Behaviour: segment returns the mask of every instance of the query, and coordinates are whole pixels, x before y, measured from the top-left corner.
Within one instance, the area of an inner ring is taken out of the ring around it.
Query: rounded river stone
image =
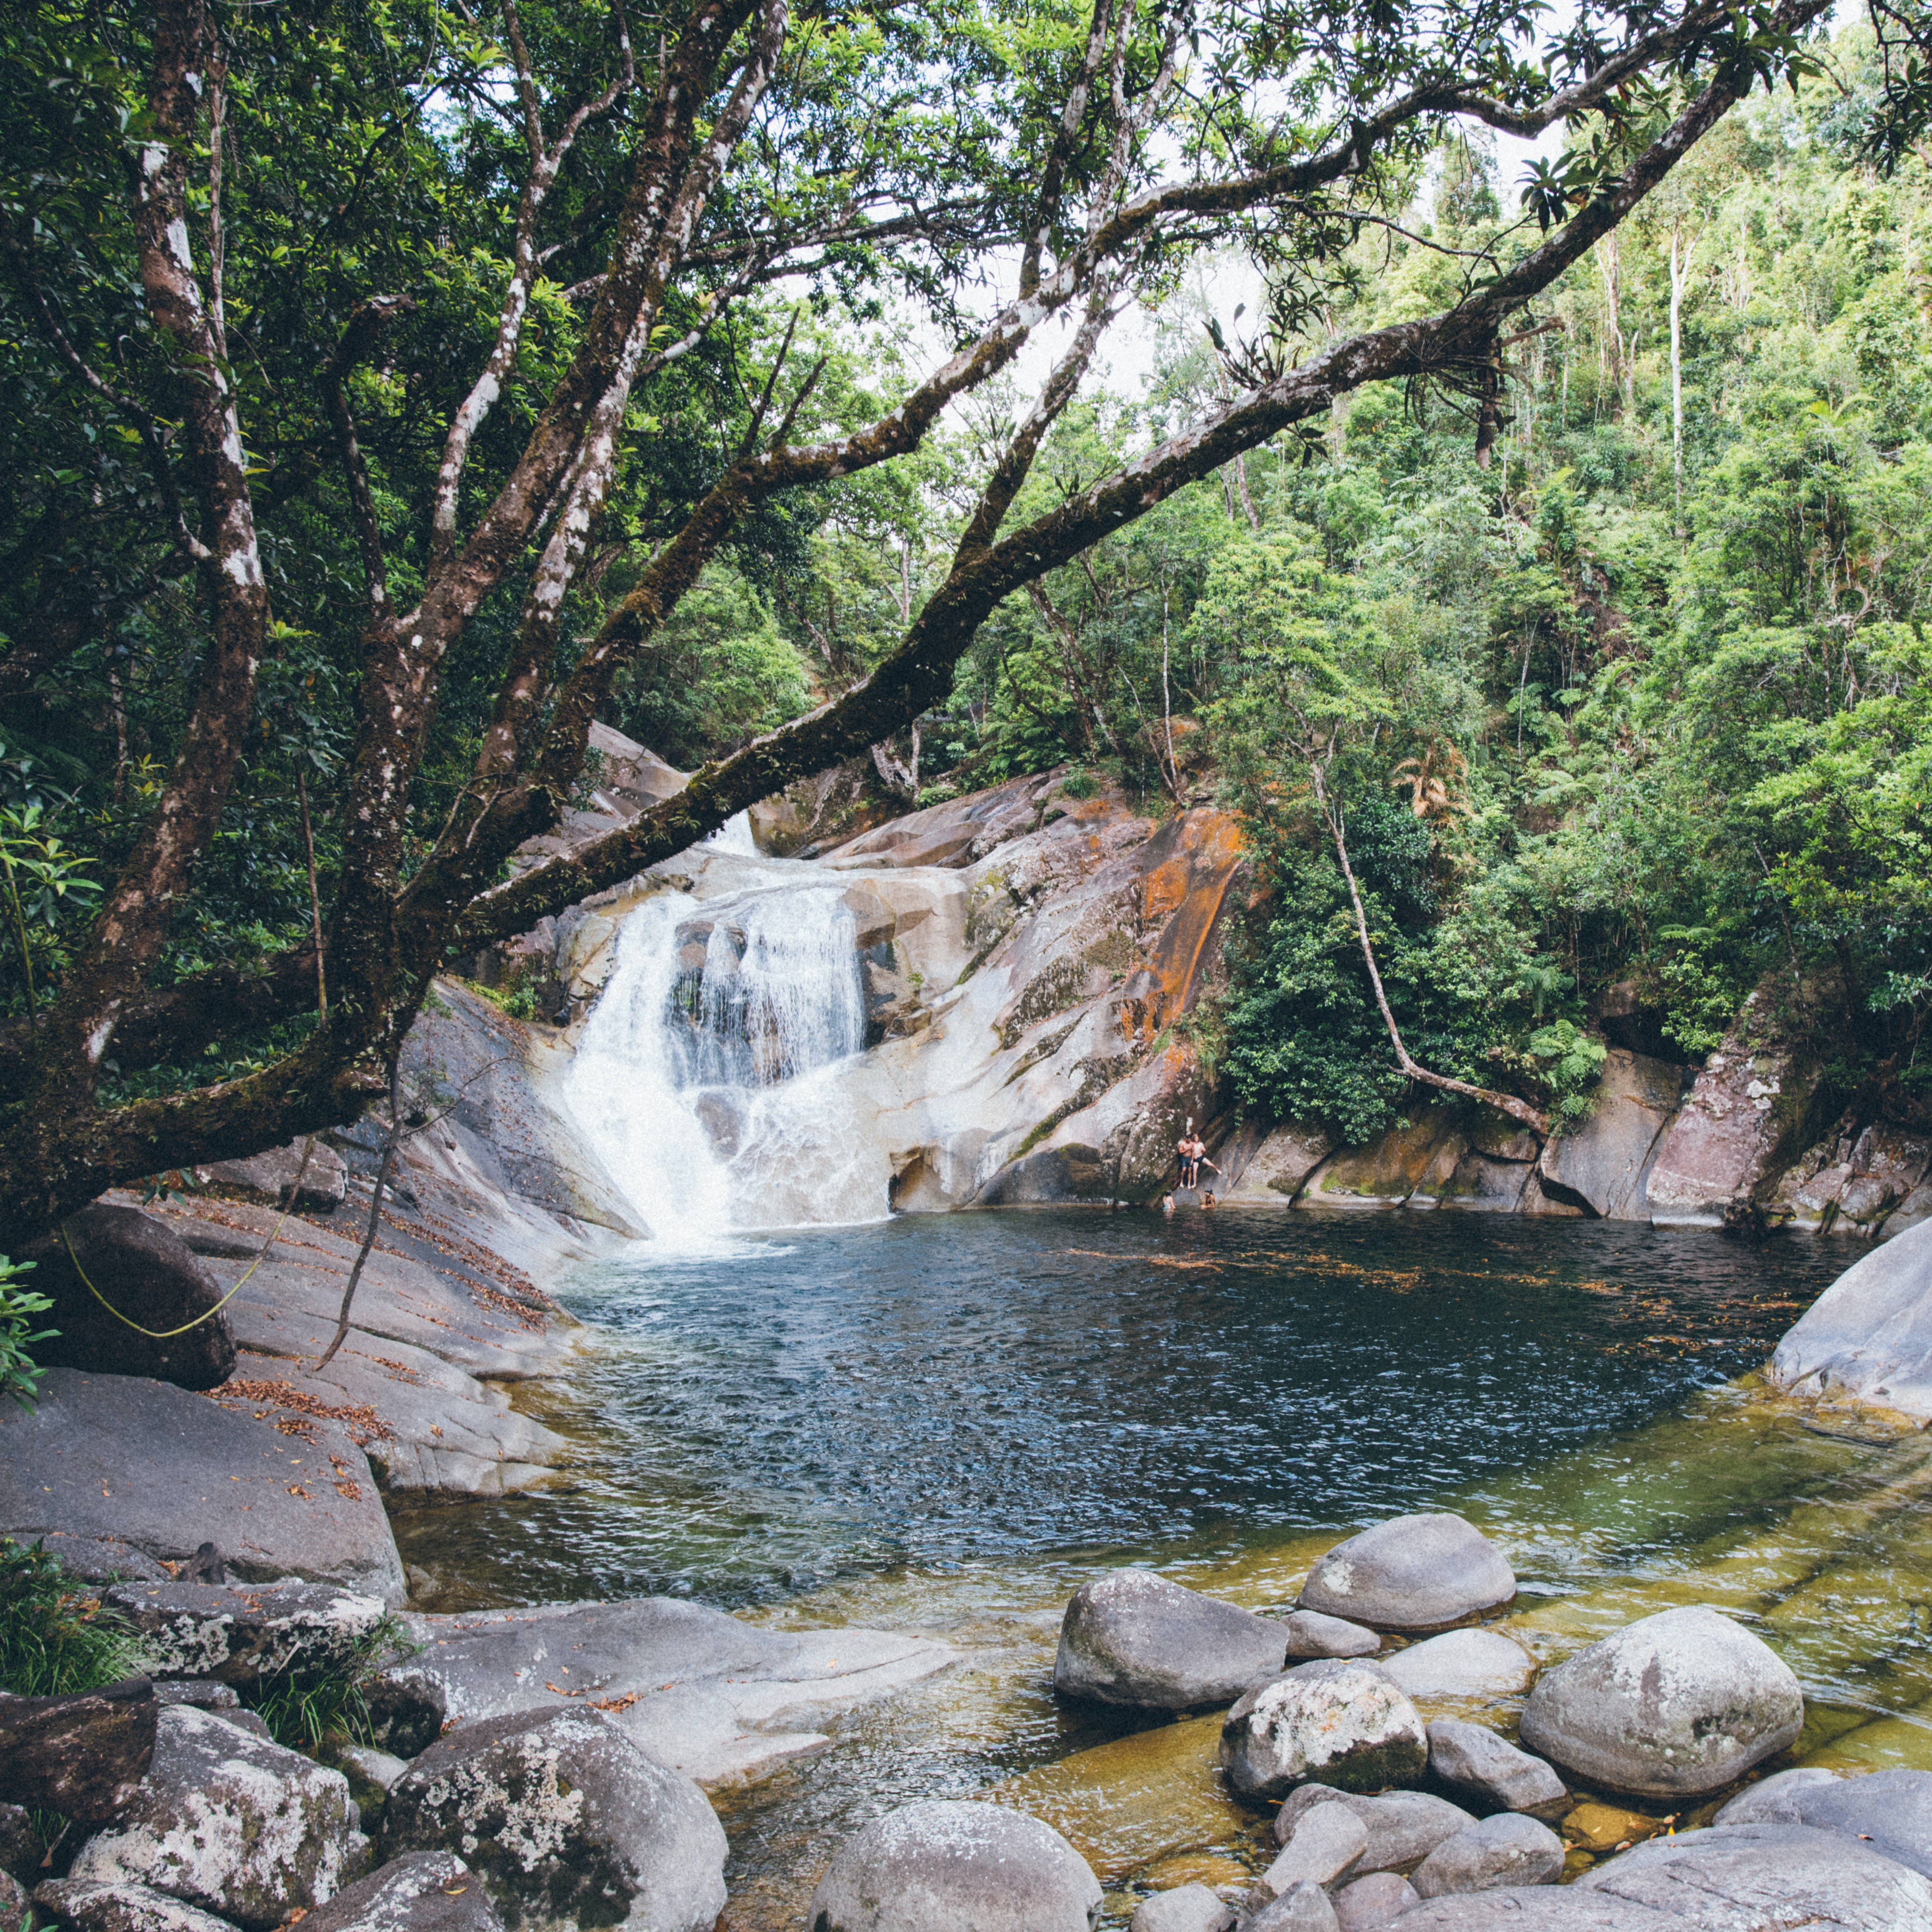
[[[811,1932],[1091,1932],[1102,1909],[1102,1888],[1084,1859],[1060,1834],[1040,1821],[998,1805],[965,1801],[931,1801],[904,1807],[873,1822],[842,1846],[813,1897],[806,1920]]]
[[[1054,1674],[1054,1688],[1064,1695],[1118,1706],[1173,1710],[1232,1703],[1246,1689],[1282,1670],[1287,1639],[1282,1624],[1180,1586],[1147,1570],[1123,1569],[1092,1579],[1076,1592],[1065,1612]]]
[[[1704,1606],[1689,1606],[1660,1612],[1625,1627],[1542,1676],[1528,1699],[1519,1725],[1522,1744],[1598,1790],[1654,1798],[1702,1796],[1737,1781],[1756,1762],[1792,1744],[1802,1728],[1804,1703],[1796,1677],[1769,1647],[1737,1623]]]
[[[1349,1790],[1372,1791],[1417,1782],[1426,1767],[1428,1739],[1421,1719],[1408,1697],[1378,1668],[1361,1663],[1328,1659],[1305,1664],[1245,1694],[1231,1711],[1222,1729],[1220,1759],[1232,1786],[1244,1796],[1280,1797],[1303,1782],[1317,1782]]]
[[[1510,1602],[1517,1592],[1515,1576],[1500,1552],[1480,1532],[1461,1516],[1446,1513],[1403,1516],[1378,1524],[1336,1546],[1318,1559],[1300,1594],[1299,1607],[1386,1630],[1408,1632],[1441,1629]]]

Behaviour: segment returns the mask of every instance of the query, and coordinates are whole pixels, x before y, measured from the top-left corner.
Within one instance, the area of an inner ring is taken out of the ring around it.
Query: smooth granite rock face
[[[1660,1612],[1612,1634],[1542,1676],[1527,1700],[1519,1727],[1524,1744],[1589,1784],[1610,1791],[1655,1797],[1698,1796],[1724,1788],[1762,1760],[1792,1743],[1803,1726],[1804,1699],[1795,1675],[1763,1642],[1730,1619],[1701,1606]]]
[[[1282,1620],[1280,1626],[1286,1636],[1286,1659],[1290,1660],[1372,1656],[1380,1648],[1382,1640],[1377,1633],[1361,1624],[1310,1610],[1298,1610]]]
[[[1767,1373],[1775,1384],[1796,1393],[1838,1396],[1892,1408],[1921,1419],[1932,1418],[1932,1220],[1915,1225],[1862,1257],[1842,1274],[1779,1342]]]
[[[1286,1843],[1289,1834],[1297,1832],[1306,1813],[1316,1807],[1341,1806],[1350,1810],[1364,1828],[1367,1840],[1352,1869],[1359,1874],[1401,1870],[1414,1864],[1446,1840],[1478,1821],[1472,1814],[1442,1798],[1421,1792],[1393,1791],[1372,1796],[1338,1791],[1324,1785],[1304,1785],[1289,1794],[1276,1816],[1274,1828],[1277,1842]]]
[[[321,1668],[345,1662],[387,1614],[382,1600],[320,1584],[290,1582],[261,1585],[137,1582],[115,1586],[103,1600],[135,1625],[155,1673],[212,1679],[231,1685],[252,1684],[262,1676],[295,1667]]]
[[[1286,1640],[1282,1624],[1186,1588],[1149,1570],[1125,1568],[1090,1580],[1075,1592],[1064,1615],[1054,1675],[1054,1688],[1064,1696],[1121,1706],[1172,1710],[1231,1703],[1249,1688],[1282,1670]]]
[[[1235,1790],[1250,1796],[1280,1796],[1301,1783],[1313,1780],[1346,1790],[1372,1791],[1416,1782],[1426,1766],[1426,1732],[1412,1702],[1379,1670],[1370,1664],[1336,1660],[1305,1664],[1241,1697],[1222,1726],[1220,1762]]]
[[[1402,1932],[1684,1932],[1684,1921],[1653,1909],[1602,1893],[1586,1893],[1575,1886],[1531,1888],[1508,1888],[1424,1900],[1395,1922]]]
[[[481,1883],[463,1860],[447,1850],[406,1854],[349,1887],[302,1922],[306,1932],[502,1932],[502,1922]]]
[[[343,1204],[346,1193],[346,1168],[340,1154],[317,1137],[304,1159],[302,1139],[244,1159],[215,1163],[197,1172],[203,1186],[215,1194],[284,1208],[292,1205],[302,1213],[327,1214]]]
[[[0,1534],[29,1541],[44,1535],[49,1552],[65,1562],[70,1549],[116,1544],[170,1564],[191,1562],[203,1542],[214,1541],[231,1575],[263,1581],[293,1576],[332,1584],[399,1606],[406,1595],[402,1564],[365,1455],[334,1422],[316,1421],[313,1444],[183,1389],[146,1378],[48,1370],[32,1414],[10,1403],[0,1410]]]
[[[83,1844],[68,1874],[74,1880],[148,1886],[256,1932],[282,1926],[294,1912],[312,1910],[364,1874],[370,1854],[346,1781],[340,1774],[193,1706],[172,1706],[160,1709],[153,1762],[120,1820]]]
[[[34,1904],[64,1932],[235,1932],[230,1922],[191,1904],[140,1885],[128,1883],[105,1883],[71,1879],[43,1882],[34,1894]]]
[[[809,1932],[1089,1932],[1097,1924],[1102,1901],[1100,1886],[1084,1860],[1060,1834],[1040,1821],[996,1805],[963,1801],[932,1801],[902,1808],[874,1821],[842,1845],[814,1894],[806,1918]]]
[[[1499,1551],[1473,1526],[1459,1516],[1445,1513],[1400,1516],[1381,1523],[1335,1546],[1317,1561],[1300,1594],[1299,1607],[1358,1622],[1378,1630],[1407,1632],[1436,1630],[1508,1603],[1516,1594],[1516,1578]]]
[[[1670,1924],[1704,1932],[1759,1932],[1759,1928],[1806,1928],[1806,1932],[1923,1932],[1932,1922],[1932,1881],[1853,1838],[1802,1826],[1762,1824],[1723,1826],[1648,1840],[1583,1875],[1570,1890],[1586,1897],[1612,1897],[1652,1908]]]
[[[1420,1896],[1407,1880],[1391,1871],[1381,1871],[1352,1880],[1334,1893],[1332,1900],[1340,1932],[1377,1932],[1394,1921],[1403,1912],[1420,1903]]]
[[[1242,1932],[1339,1932],[1339,1922],[1329,1896],[1320,1886],[1304,1880],[1264,1906],[1245,1922]]]
[[[1537,1674],[1537,1663],[1522,1646],[1498,1632],[1480,1628],[1451,1630],[1398,1651],[1384,1660],[1382,1667],[1412,1698],[1505,1696],[1526,1690]]]
[[[1799,1824],[1805,1822],[1798,1809],[1800,1795],[1814,1786],[1837,1784],[1840,1774],[1820,1767],[1801,1767],[1780,1772],[1749,1786],[1720,1808],[1712,1821],[1715,1825],[1768,1823]]]
[[[1872,1850],[1924,1875],[1932,1876],[1932,1772],[1893,1768],[1844,1779],[1814,1777],[1802,1784],[1772,1778],[1724,1808],[1716,1822],[1789,1822],[1835,1832],[1868,1844]],[[1744,1800],[1758,1795],[1761,1806],[1756,1816],[1736,1815]],[[1774,1786],[1777,1812],[1764,1804]]]
[[[456,1850],[477,1875],[508,1928],[542,1928],[571,1924],[626,1925],[636,1932],[710,1932],[724,1904],[725,1837],[709,1802],[694,1782],[651,1759],[604,1714],[582,1708],[526,1712],[464,1726],[432,1744],[391,1790],[385,1816],[385,1851]]]
[[[1142,1901],[1136,1909],[1128,1932],[1231,1932],[1237,1921],[1234,1911],[1204,1884],[1192,1883],[1155,1894]]]
[[[1283,1895],[1304,1881],[1322,1886],[1331,1886],[1354,1868],[1370,1842],[1366,1827],[1346,1805],[1337,1803],[1315,1805],[1304,1810],[1282,1840],[1282,1849],[1260,1880],[1261,1888],[1275,1897]]]
[[[1548,1762],[1522,1750],[1484,1726],[1444,1718],[1428,1724],[1431,1774],[1483,1809],[1522,1812],[1551,1821],[1569,1805],[1569,1795],[1560,1777]]]
[[[1497,1888],[1553,1885],[1562,1875],[1565,1856],[1562,1840],[1546,1826],[1522,1814],[1504,1812],[1474,1823],[1437,1846],[1412,1874],[1412,1883],[1424,1899]]]

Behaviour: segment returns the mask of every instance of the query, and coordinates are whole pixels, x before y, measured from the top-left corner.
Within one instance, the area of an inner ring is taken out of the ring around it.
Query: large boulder
[[[254,1586],[140,1582],[115,1586],[104,1598],[140,1630],[143,1651],[157,1675],[212,1679],[230,1685],[246,1684],[291,1668],[320,1669],[346,1664],[388,1613],[382,1600],[320,1584],[290,1581]]]
[[[1472,1814],[1441,1798],[1418,1791],[1395,1790],[1376,1796],[1344,1792],[1319,1784],[1308,1784],[1292,1791],[1276,1817],[1275,1832],[1278,1842],[1286,1843],[1299,1833],[1306,1817],[1316,1810],[1341,1809],[1351,1813],[1364,1829],[1366,1840],[1352,1868],[1358,1874],[1402,1870],[1418,1862],[1442,1842],[1477,1822]]]
[[[1774,1384],[1800,1394],[1826,1394],[1894,1409],[1919,1419],[1932,1418],[1932,1220],[1915,1226],[1863,1256],[1838,1278],[1778,1343],[1767,1372]]]
[[[502,1922],[482,1886],[462,1859],[447,1850],[407,1853],[346,1888],[302,1921],[305,1932],[502,1932]]]
[[[1308,1177],[1333,1149],[1328,1132],[1318,1125],[1290,1122],[1274,1127],[1244,1165],[1238,1178],[1224,1198],[1231,1203],[1289,1206],[1299,1193]]]
[[[292,1576],[330,1583],[399,1606],[406,1595],[403,1566],[364,1454],[334,1423],[316,1421],[312,1442],[290,1438],[268,1424],[159,1381],[56,1369],[44,1376],[34,1412],[0,1404],[0,1533],[27,1541],[44,1537],[49,1552],[62,1558],[76,1546],[97,1554],[110,1545],[140,1552],[161,1563],[190,1563],[205,1543],[215,1544],[232,1574],[260,1581]]]
[[[1061,1835],[1040,1821],[999,1806],[963,1801],[933,1801],[905,1806],[876,1820],[842,1845],[814,1894],[806,1916],[809,1932],[1093,1932],[1103,1903],[1100,1886],[1083,1858]]]
[[[1507,1888],[1554,1884],[1562,1875],[1565,1855],[1562,1842],[1547,1826],[1520,1814],[1503,1812],[1472,1823],[1430,1851],[1412,1875],[1412,1882],[1422,1898]]]
[[[92,1693],[40,1697],[0,1694],[0,1795],[10,1811],[20,1806],[58,1812],[81,1823],[102,1824],[119,1815],[136,1784],[148,1768],[155,1749],[160,1707],[146,1679],[136,1678]]]
[[[1454,1630],[1400,1650],[1383,1660],[1382,1668],[1412,1699],[1491,1698],[1510,1696],[1527,1688],[1536,1675],[1537,1663],[1521,1646],[1497,1631],[1480,1628]]]
[[[33,1894],[33,1903],[62,1932],[235,1932],[230,1922],[186,1902],[142,1886],[66,1879],[44,1881]],[[0,1926],[14,1932],[2,1913]]]
[[[1300,1594],[1299,1606],[1386,1630],[1412,1632],[1442,1628],[1508,1603],[1516,1593],[1516,1576],[1498,1549],[1460,1516],[1445,1513],[1404,1516],[1383,1522],[1334,1546],[1317,1561]]]
[[[28,1252],[36,1266],[28,1285],[54,1303],[44,1323],[54,1334],[34,1348],[38,1362],[100,1374],[150,1376],[196,1391],[215,1388],[233,1372],[236,1343],[226,1313],[214,1313],[223,1294],[208,1269],[166,1222],[133,1208],[96,1203],[68,1217],[62,1238],[40,1244]],[[157,1334],[142,1334],[130,1322]]]
[[[626,1924],[635,1932],[710,1932],[725,1901],[724,1831],[698,1785],[650,1757],[602,1712],[568,1708],[519,1713],[464,1726],[432,1744],[391,1789],[384,1817],[385,1851],[457,1850],[478,1876],[508,1927],[538,1928],[580,1924]]]
[[[1090,1580],[1075,1592],[1064,1614],[1054,1674],[1054,1688],[1063,1695],[1116,1705],[1172,1710],[1231,1703],[1250,1687],[1281,1672],[1286,1642],[1282,1624],[1190,1590],[1147,1570],[1124,1569]]]
[[[1658,1911],[1669,1925],[1707,1932],[1756,1932],[1756,1928],[1806,1928],[1806,1932],[1922,1932],[1932,1922],[1932,1881],[1853,1838],[1802,1826],[1760,1824],[1720,1827],[1648,1840],[1583,1875],[1570,1889],[1586,1898],[1612,1898]]]
[[[1547,1142],[1537,1170],[1546,1193],[1586,1206],[1599,1218],[1637,1220],[1650,1217],[1646,1184],[1652,1157],[1681,1103],[1685,1072],[1680,1067],[1620,1048],[1611,1048],[1604,1060],[1590,1116],[1576,1127]]]
[[[1364,1147],[1340,1152],[1312,1174],[1295,1203],[1298,1206],[1383,1208],[1400,1206],[1420,1192],[1432,1203],[1448,1186],[1466,1144],[1448,1109],[1431,1106],[1421,1108],[1412,1120],[1394,1126]]]
[[[1611,1792],[1665,1798],[1703,1796],[1739,1780],[1752,1766],[1794,1742],[1804,1723],[1804,1699],[1796,1676],[1766,1644],[1736,1622],[1704,1606],[1688,1606],[1654,1614],[1614,1633],[1543,1676],[1528,1698],[1519,1726],[1523,1744],[1589,1784]]]
[[[1546,1762],[1516,1748],[1485,1726],[1452,1719],[1438,1719],[1428,1724],[1431,1775],[1482,1810],[1523,1812],[1552,1822],[1569,1807],[1569,1795],[1560,1777]]]
[[[170,1705],[160,1710],[154,1761],[116,1824],[85,1841],[74,1859],[69,1877],[106,1885],[140,1885],[177,1898],[254,1932],[271,1932],[297,1912],[314,1909],[364,1873],[370,1854],[346,1780],[338,1773],[193,1706]]]
[[[306,1213],[329,1214],[346,1199],[347,1169],[340,1154],[317,1136],[304,1159],[304,1142],[300,1140],[244,1159],[218,1162],[197,1171],[196,1178],[208,1192]]]
[[[1384,1673],[1371,1665],[1338,1659],[1306,1664],[1242,1696],[1224,1722],[1219,1754],[1233,1788],[1246,1796],[1281,1797],[1298,1784],[1312,1780],[1349,1790],[1368,1791],[1416,1783],[1426,1766],[1426,1732],[1413,1704]]]

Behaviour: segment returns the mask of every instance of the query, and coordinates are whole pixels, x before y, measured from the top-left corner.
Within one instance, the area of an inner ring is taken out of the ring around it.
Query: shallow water
[[[1254,1606],[1288,1600],[1313,1556],[1351,1526],[1406,1509],[1456,1507],[1499,1538],[1523,1580],[1512,1628],[1550,1657],[1670,1601],[1709,1601],[1756,1622],[1818,1700],[1804,1748],[1851,1762],[1932,1762],[1920,1706],[1932,1706],[1932,1470],[1919,1438],[1892,1447],[1832,1438],[1733,1384],[1855,1254],[1844,1244],[1438,1214],[1330,1215],[1227,1210],[1178,1216],[1048,1211],[920,1219],[743,1243],[731,1256],[665,1264],[644,1246],[565,1285],[563,1299],[604,1335],[545,1418],[579,1437],[586,1460],[573,1490],[399,1522],[420,1592],[437,1606],[674,1591],[779,1622],[916,1626],[964,1646],[962,1666],[848,1720],[830,1749],[718,1802],[733,1838],[734,1928],[790,1926],[837,1838],[892,1802],[994,1789],[1069,1828],[1129,1909],[1133,1888],[1162,1858],[1253,1857],[1255,1823],[1211,1789],[1211,1742],[1174,1727],[1109,1746],[1121,1730],[1056,1706],[1046,1686],[1060,1606],[1081,1576],[1130,1560]]]

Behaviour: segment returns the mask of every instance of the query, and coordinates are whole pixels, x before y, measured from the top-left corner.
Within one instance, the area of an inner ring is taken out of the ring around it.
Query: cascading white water
[[[842,1126],[839,1066],[863,1048],[866,1018],[852,917],[840,885],[787,881],[704,903],[676,892],[654,897],[629,916],[619,936],[614,970],[580,1037],[567,1090],[572,1112],[664,1250],[687,1253],[715,1247],[735,1228],[865,1220],[884,1214],[884,1178],[858,1137]]]

